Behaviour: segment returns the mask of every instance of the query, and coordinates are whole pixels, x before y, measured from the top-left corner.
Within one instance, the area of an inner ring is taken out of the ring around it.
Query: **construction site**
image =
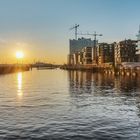
[[[108,43],[104,42],[100,42],[97,38],[103,36],[103,34],[100,34],[95,31],[96,32],[90,33],[78,33],[79,24],[75,24],[70,30],[74,30],[75,38],[69,40],[69,49],[68,60],[67,64],[62,66],[63,69],[72,70],[89,70],[95,72],[102,72],[111,74],[124,75],[140,75],[140,26],[138,32],[137,39],[135,40],[127,39],[117,42]],[[90,36],[90,38],[86,38],[85,36]],[[92,41],[91,37],[95,37]]]

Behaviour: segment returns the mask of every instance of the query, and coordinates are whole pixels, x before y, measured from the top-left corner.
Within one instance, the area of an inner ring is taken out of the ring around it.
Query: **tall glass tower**
[[[140,26],[139,24],[139,29],[137,37],[138,43],[138,52],[136,53],[140,54]]]

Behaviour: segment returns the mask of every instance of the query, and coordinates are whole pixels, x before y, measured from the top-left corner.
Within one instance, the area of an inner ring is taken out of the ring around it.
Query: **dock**
[[[29,71],[31,67],[29,66],[31,65],[23,64],[0,64],[0,74],[5,74],[17,72],[24,71]]]
[[[122,63],[121,65],[117,67],[111,66],[99,65],[101,66],[95,65],[64,65],[60,68],[62,69],[69,70],[75,70],[86,71],[90,71],[96,73],[100,73],[116,75],[125,76],[140,76],[140,63],[138,62],[125,62],[127,63]]]

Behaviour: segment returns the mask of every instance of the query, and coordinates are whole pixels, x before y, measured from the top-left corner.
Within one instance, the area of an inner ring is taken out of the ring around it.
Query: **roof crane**
[[[79,24],[75,24],[72,28],[69,29],[71,30],[75,29],[75,38],[77,41],[77,33],[78,35],[77,30],[79,26]]]
[[[97,39],[96,41],[97,36],[104,36],[101,34],[97,34],[96,31],[93,33],[83,33],[85,34],[82,33],[78,35],[87,35],[94,36],[95,46],[96,44]]]

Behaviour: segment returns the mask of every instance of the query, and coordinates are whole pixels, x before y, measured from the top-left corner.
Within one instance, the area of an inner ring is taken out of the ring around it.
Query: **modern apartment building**
[[[109,63],[113,65],[114,59],[114,44],[103,43],[99,43],[101,44],[98,44],[96,50],[97,54],[96,59],[97,61],[95,62],[99,65],[103,64],[104,63]]]
[[[81,37],[83,38],[80,38],[77,40],[74,39],[69,41],[69,51],[68,60],[68,64],[74,64],[72,63],[74,58],[75,57],[77,56],[72,57],[74,56],[73,55],[78,53],[82,51],[82,49],[88,46],[89,47],[90,47],[94,48],[95,46],[95,41],[90,39],[88,39]],[[80,55],[79,58],[82,54],[81,53],[77,55]],[[79,61],[81,61],[80,64],[82,63],[82,60]]]
[[[137,49],[138,47],[138,41],[136,40],[129,40],[131,39],[127,40],[121,41],[117,43],[115,42],[111,44],[105,43],[100,43],[95,46],[92,45],[94,45],[94,41],[90,40],[92,43],[91,42],[90,46],[85,46],[84,45],[76,48],[76,46],[72,48],[68,57],[68,64],[75,65],[86,65],[93,64],[91,65],[109,66],[117,66],[123,63],[124,62],[140,62],[140,54],[138,53],[139,49]],[[83,38],[82,40],[84,40]],[[87,40],[86,38],[85,40]],[[84,44],[86,45],[86,43]],[[83,49],[80,49],[81,48]]]
[[[125,41],[121,41],[118,43],[114,43],[114,53],[115,61],[115,65],[121,64],[123,62],[136,62],[136,53],[137,49],[136,51],[137,45],[137,41],[133,40],[123,40]]]
[[[92,53],[93,47],[85,47],[82,49],[83,57],[83,64],[92,64]]]

